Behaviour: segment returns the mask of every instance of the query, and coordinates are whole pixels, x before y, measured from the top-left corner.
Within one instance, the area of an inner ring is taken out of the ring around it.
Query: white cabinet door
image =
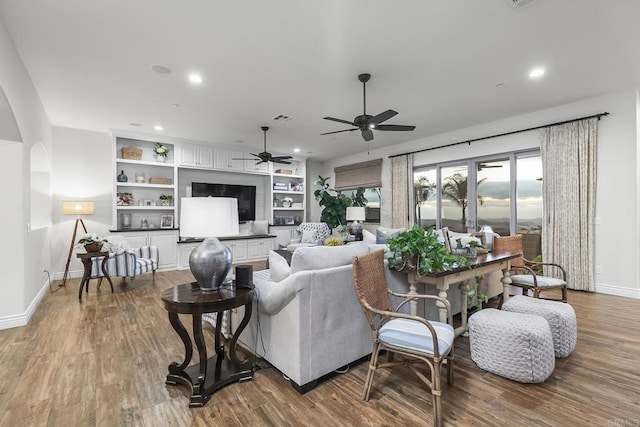
[[[200,245],[199,241],[198,243],[182,243],[178,244],[178,269],[190,269],[189,262],[189,258],[191,253],[196,247]]]
[[[213,168],[213,148],[206,146],[198,146],[198,166],[205,168]]]
[[[244,171],[244,165],[245,161],[238,159],[248,158],[246,154],[242,152],[238,151],[232,151],[224,149],[214,149],[214,164],[216,169],[235,171],[241,172]]]
[[[123,233],[121,234],[128,245],[130,249],[134,249],[139,248],[148,244],[148,233],[144,232],[142,233]]]
[[[197,146],[190,144],[181,144],[180,151],[181,154],[180,159],[180,164],[184,166],[197,166]]]
[[[261,258],[263,259],[267,259],[271,250],[275,249],[275,243],[276,239],[274,238],[270,238],[268,239],[264,239],[263,243],[261,246]]]
[[[161,232],[161,231],[149,233],[149,244],[158,247],[159,255],[159,269],[169,269],[176,268],[177,262],[177,239],[178,241],[177,231],[174,230]]]
[[[286,247],[292,239],[299,238],[299,236],[295,229],[298,227],[292,226],[284,226],[280,227],[272,226],[271,225],[269,233],[276,236],[274,245],[276,249],[280,246]]]
[[[181,144],[181,150],[180,165],[183,166],[209,168],[213,168],[213,150],[211,147],[192,144]]]
[[[270,166],[272,162],[265,162],[257,163],[253,161],[246,161],[244,167],[246,171],[254,172],[258,173],[269,174],[271,170]],[[254,157],[249,154],[246,158]]]
[[[255,239],[257,240],[252,240],[248,242],[248,254],[247,256],[248,260],[257,260],[261,258],[261,247],[264,243],[260,240]]]
[[[236,241],[235,239],[230,241],[222,241],[222,243],[226,245],[232,252],[233,256],[233,263],[236,264],[247,260],[247,254],[248,248],[247,241],[240,240]]]

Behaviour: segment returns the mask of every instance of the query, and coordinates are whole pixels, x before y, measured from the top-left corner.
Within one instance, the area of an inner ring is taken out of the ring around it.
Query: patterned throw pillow
[[[317,239],[317,232],[314,230],[303,230],[302,232],[301,243],[310,243],[315,244]]]

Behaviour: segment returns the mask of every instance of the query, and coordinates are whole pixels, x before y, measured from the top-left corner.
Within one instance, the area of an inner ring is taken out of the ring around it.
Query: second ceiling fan
[[[263,142],[264,140],[264,151],[257,154],[248,153],[256,157],[256,159],[238,158],[232,160],[256,160],[256,165],[262,163],[269,162],[285,164],[291,164],[292,156],[274,156],[269,152],[267,151],[266,142],[266,133],[270,128],[266,126],[262,126],[261,129],[264,135]]]
[[[351,121],[330,117],[324,117],[324,119],[346,124],[354,126],[354,128],[324,133],[320,135],[325,135],[360,130],[364,141],[370,141],[374,139],[373,130],[386,131],[413,131],[416,126],[405,125],[381,124],[398,114],[396,111],[389,109],[375,116],[367,114],[366,109],[366,84],[371,78],[370,74],[365,73],[358,76],[358,80],[363,83],[363,114],[356,117]]]

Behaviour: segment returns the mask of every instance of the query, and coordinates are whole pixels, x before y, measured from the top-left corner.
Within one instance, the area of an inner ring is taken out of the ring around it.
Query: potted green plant
[[[153,151],[155,155],[157,160],[162,162],[166,161],[166,159],[169,153],[169,148],[168,148],[164,145],[160,143],[155,143],[153,149]]]
[[[326,223],[332,230],[338,226],[347,224],[346,217],[346,208],[352,204],[351,199],[339,193],[334,194],[330,193],[336,191],[330,188],[328,183],[329,177],[324,178],[320,176],[314,183],[320,187],[314,191],[314,195],[323,209],[321,212],[320,221]]]
[[[390,268],[400,271],[408,271],[415,270],[417,275],[422,275],[434,272],[451,270],[457,268],[469,265],[468,259],[463,255],[457,255],[449,252],[447,248],[444,244],[439,242],[437,234],[431,229],[426,230],[416,224],[412,228],[386,240],[389,250],[390,256],[388,260]]]
[[[469,258],[477,258],[477,249],[485,247],[477,239],[473,238],[465,238],[464,243],[462,238],[456,238],[456,245],[455,250],[465,254],[466,252]]]
[[[103,237],[98,236],[95,234],[88,234],[78,240],[79,247],[84,247],[87,252],[100,252],[103,248],[104,245],[108,243],[107,239]]]
[[[173,199],[173,195],[169,195],[161,194],[159,197],[162,206],[171,206],[172,204]]]

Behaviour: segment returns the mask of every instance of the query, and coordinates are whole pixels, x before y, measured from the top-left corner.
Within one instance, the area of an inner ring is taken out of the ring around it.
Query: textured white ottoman
[[[577,325],[575,312],[571,305],[562,302],[545,300],[519,295],[510,298],[501,308],[506,311],[538,315],[544,317],[548,322],[550,326],[552,334],[554,346],[555,356],[560,358],[568,356],[575,348],[577,337]]]
[[[537,383],[545,381],[553,372],[555,365],[553,342],[550,328],[548,322],[540,316],[490,309],[481,310],[470,317],[468,322],[471,356],[479,368],[515,381],[526,383]]]

